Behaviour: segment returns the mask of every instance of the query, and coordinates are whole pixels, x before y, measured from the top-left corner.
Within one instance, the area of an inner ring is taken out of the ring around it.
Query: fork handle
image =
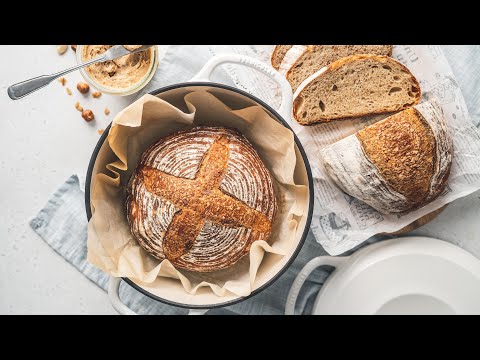
[[[73,67],[63,71],[54,74],[48,75],[44,75],[27,80],[13,85],[9,87],[7,91],[9,96],[13,100],[17,100],[34,92],[48,85],[55,79],[61,76],[84,67],[104,60],[105,56],[100,55],[100,56],[83,63],[77,65]]]

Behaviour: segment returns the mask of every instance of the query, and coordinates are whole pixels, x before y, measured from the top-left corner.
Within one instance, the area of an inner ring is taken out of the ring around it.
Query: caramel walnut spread
[[[86,69],[91,78],[101,85],[112,88],[127,88],[141,81],[147,74],[153,62],[153,58],[152,47],[144,51],[132,54],[129,54],[117,59],[90,65]],[[111,45],[84,45],[82,52],[82,60],[86,61],[100,55],[113,46]],[[128,50],[133,50],[141,45],[124,45]]]

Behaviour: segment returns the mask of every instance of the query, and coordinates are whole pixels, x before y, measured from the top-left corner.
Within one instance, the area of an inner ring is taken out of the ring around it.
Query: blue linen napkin
[[[94,283],[106,290],[109,276],[86,262],[87,222],[84,201],[83,176],[72,175],[50,198],[45,206],[30,222],[32,229],[50,246]],[[292,265],[275,283],[259,294],[238,304],[219,309],[210,310],[207,314],[283,314],[287,295],[294,278],[301,268],[312,258],[327,254],[315,240],[312,233],[310,232],[301,251]],[[480,46],[442,46],[446,56],[449,61],[466,101],[473,121],[478,127],[480,119]],[[162,61],[163,65],[145,91],[177,82],[187,81],[200,69],[201,65],[193,65],[188,59],[193,56],[205,63],[211,55],[206,47],[196,46],[172,46]],[[163,304],[143,295],[123,282],[119,291],[122,300],[134,311],[140,314],[186,314],[187,310]],[[306,282],[297,302],[297,314],[309,314],[316,296],[332,269],[327,267],[316,270]],[[214,80],[225,84],[234,85],[227,74],[220,70],[215,75]],[[384,236],[376,236],[349,252],[350,253],[370,243],[384,239]]]

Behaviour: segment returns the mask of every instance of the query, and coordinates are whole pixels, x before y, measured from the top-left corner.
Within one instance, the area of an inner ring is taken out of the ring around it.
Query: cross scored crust
[[[169,259],[175,266],[195,271],[212,271],[230,266],[248,252],[253,241],[268,239],[276,211],[276,200],[270,175],[255,151],[244,137],[234,131],[223,128],[199,127],[191,130],[177,133],[160,140],[145,152],[129,184],[127,194],[127,214],[132,233],[143,247],[154,256],[161,259]]]

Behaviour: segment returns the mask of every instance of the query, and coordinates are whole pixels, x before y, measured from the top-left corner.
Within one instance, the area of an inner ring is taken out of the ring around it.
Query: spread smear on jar
[[[132,54],[129,54],[117,59],[91,65],[85,69],[91,78],[101,85],[107,87],[120,89],[127,88],[141,81],[147,74],[152,64],[153,58],[152,47],[144,51]],[[114,45],[84,45],[82,52],[82,60],[85,61],[97,57],[109,49]],[[128,50],[130,45],[125,46]],[[131,46],[136,48],[136,45]]]

